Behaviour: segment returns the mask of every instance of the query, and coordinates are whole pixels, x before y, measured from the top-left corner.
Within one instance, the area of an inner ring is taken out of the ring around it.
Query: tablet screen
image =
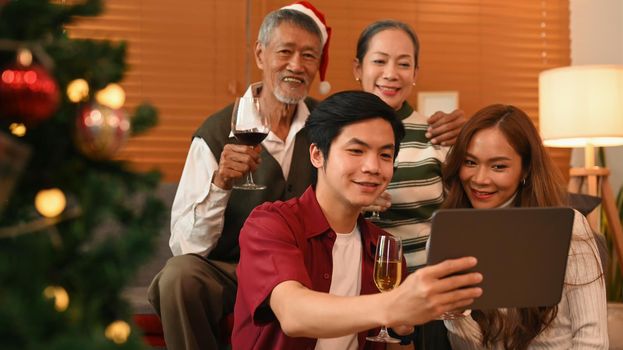
[[[473,270],[483,274],[483,281],[479,285],[483,290],[483,295],[475,301],[470,308],[475,309],[486,309],[520,307],[552,306],[557,304],[561,298],[574,217],[574,211],[570,208],[501,208],[499,209],[443,209],[436,212],[433,217],[427,263],[434,264],[450,258],[457,258],[465,256],[475,256],[478,260],[478,264]]]

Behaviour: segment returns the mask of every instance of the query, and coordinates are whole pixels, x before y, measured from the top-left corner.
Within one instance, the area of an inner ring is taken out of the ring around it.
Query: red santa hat
[[[325,80],[326,72],[328,65],[329,43],[331,35],[331,28],[327,26],[324,15],[310,3],[306,1],[300,1],[284,7],[281,9],[286,9],[298,11],[312,18],[320,30],[321,34],[321,40],[323,47],[319,70],[320,81],[319,89],[320,93],[324,95],[328,94],[331,88],[329,82]]]

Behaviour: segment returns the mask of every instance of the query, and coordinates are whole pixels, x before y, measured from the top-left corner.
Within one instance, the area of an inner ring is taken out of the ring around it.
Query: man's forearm
[[[294,281],[287,281],[278,285],[271,294],[270,305],[278,319],[284,333],[292,337],[329,338],[343,336],[378,327],[382,325],[387,319],[385,303],[383,296],[378,294],[350,297],[342,297],[310,290],[299,283]]]

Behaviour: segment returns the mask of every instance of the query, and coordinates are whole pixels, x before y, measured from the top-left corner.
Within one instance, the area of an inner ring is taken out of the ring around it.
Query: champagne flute
[[[402,244],[400,238],[382,234],[379,238],[376,249],[374,271],[374,281],[378,289],[382,292],[390,291],[399,285],[402,277]],[[393,338],[388,334],[386,326],[383,325],[378,335],[373,337],[366,337],[367,340],[376,342],[395,343],[400,343],[400,339]]]
[[[231,129],[234,135],[241,144],[255,147],[265,139],[270,130],[270,117],[262,115],[260,111],[259,98],[248,96],[237,97],[232,113]],[[233,188],[245,190],[263,190],[267,186],[255,184],[250,170],[246,177],[246,182],[240,185],[234,185]]]
[[[372,210],[374,211],[370,211],[370,216],[364,218],[367,220],[374,223],[379,224],[387,223],[391,222],[391,221],[383,219],[380,215],[380,211],[376,210]],[[383,196],[383,194],[382,194],[379,196]]]
[[[368,217],[365,218],[368,220],[374,223],[379,223],[383,222],[383,220],[380,216],[380,212],[378,211],[371,211],[371,215]]]

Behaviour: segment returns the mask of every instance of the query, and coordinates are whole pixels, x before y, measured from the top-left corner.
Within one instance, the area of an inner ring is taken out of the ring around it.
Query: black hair
[[[305,125],[310,142],[316,145],[326,159],[328,158],[331,144],[340,134],[345,126],[365,120],[379,118],[383,119],[389,122],[392,128],[394,134],[395,156],[398,154],[400,143],[405,134],[404,127],[401,120],[398,119],[394,110],[376,95],[362,91],[343,91],[332,95],[319,104],[314,108]]]
[[[418,68],[419,64],[419,58],[420,44],[417,36],[411,27],[407,23],[395,20],[388,19],[384,20],[380,20],[372,23],[365,28],[361,33],[357,42],[356,53],[356,58],[361,62],[368,51],[370,40],[379,32],[389,29],[394,29],[401,30],[407,34],[413,43],[414,49],[414,60],[415,68]]]

